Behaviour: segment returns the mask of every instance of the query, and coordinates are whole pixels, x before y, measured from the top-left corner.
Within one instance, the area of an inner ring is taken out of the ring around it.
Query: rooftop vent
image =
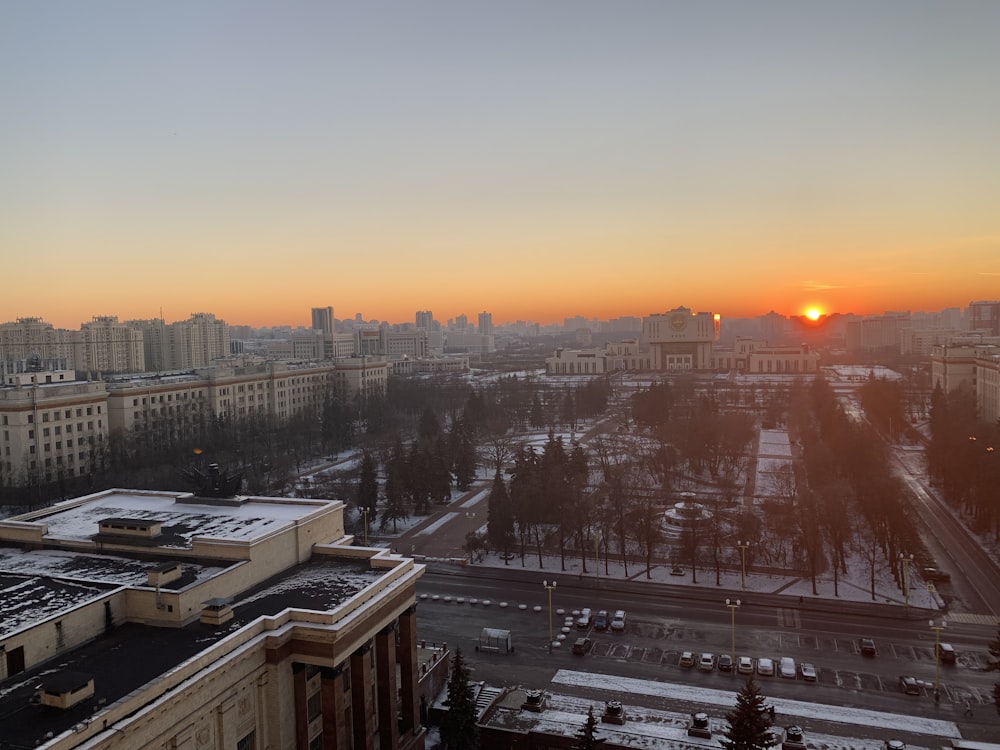
[[[169,562],[155,566],[147,571],[147,584],[152,587],[157,587],[165,585],[179,579],[183,573],[181,564],[177,562]]]
[[[233,619],[234,614],[229,600],[224,598],[214,598],[203,603],[200,618],[201,623],[206,624],[220,626]]]
[[[533,689],[525,690],[525,700],[521,707],[524,710],[536,712],[541,712],[544,708],[543,693],[541,690]]]
[[[158,537],[162,532],[162,521],[153,519],[143,519],[119,517],[111,517],[99,520],[99,533],[108,535],[137,537],[151,539]]]
[[[92,675],[84,673],[68,671],[65,671],[46,676],[36,693],[32,698],[33,703],[49,706],[66,711],[94,695],[94,679]]]
[[[621,702],[616,700],[611,700],[606,702],[604,711],[601,722],[619,725],[625,724],[625,711]]]
[[[691,714],[691,721],[687,735],[711,740],[712,734],[709,724],[709,718],[707,713],[701,712]]]

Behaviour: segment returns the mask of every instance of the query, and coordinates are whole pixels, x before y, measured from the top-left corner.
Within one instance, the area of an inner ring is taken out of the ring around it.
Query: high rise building
[[[494,330],[492,318],[492,314],[484,311],[479,314],[478,319],[478,330],[481,335],[494,335]]]
[[[334,333],[334,324],[333,309],[331,305],[326,307],[315,307],[311,309],[312,329],[321,331],[326,335]]]
[[[44,360],[65,360],[67,368],[73,369],[77,366],[75,344],[80,336],[76,332],[56,328],[37,317],[18,318],[15,322],[0,323],[0,361],[13,361],[26,360],[35,355]]]
[[[110,374],[143,372],[146,368],[143,332],[135,327],[119,322],[117,316],[97,316],[91,322],[82,324],[77,348],[76,369],[95,374]]]
[[[976,301],[970,303],[968,310],[969,327],[971,331],[982,333],[987,336],[1000,336],[1000,301]]]
[[[432,330],[434,321],[432,311],[428,310],[424,311],[417,311],[415,315],[415,324],[418,329],[422,329],[428,331]]]

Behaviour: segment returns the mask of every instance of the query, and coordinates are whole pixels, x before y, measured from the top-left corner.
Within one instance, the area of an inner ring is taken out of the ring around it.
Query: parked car
[[[684,651],[681,655],[679,662],[679,666],[683,668],[692,668],[695,664],[695,657],[693,652],[689,651]]]
[[[873,639],[869,638],[860,638],[858,643],[860,652],[863,656],[875,657],[878,653],[876,645]]]
[[[597,630],[602,631],[607,629],[609,625],[609,621],[608,612],[605,610],[600,610],[597,614],[594,620],[594,629]]]
[[[730,654],[720,654],[718,658],[718,670],[725,672],[730,672],[734,669],[733,660]]]
[[[779,673],[782,678],[796,679],[797,674],[795,660],[790,657],[781,657],[779,664]]]
[[[582,637],[576,639],[572,647],[572,653],[578,655],[584,655],[591,649],[592,645],[591,639],[586,637]]]
[[[763,657],[757,658],[757,671],[759,675],[766,676],[773,676],[775,673],[774,663],[771,658]]]
[[[670,575],[675,576],[684,576],[685,572],[684,568],[679,566],[673,566],[670,572]]]
[[[948,643],[940,643],[938,647],[938,657],[941,663],[950,664],[954,664],[957,659],[957,655],[953,646]]]
[[[578,629],[586,629],[591,626],[592,616],[592,610],[589,608],[583,608],[578,617],[576,623]]]
[[[705,652],[700,655],[698,666],[699,670],[706,671],[713,671],[715,667],[716,661],[715,655],[711,653]]]
[[[755,662],[753,658],[748,656],[739,656],[737,662],[737,672],[740,674],[753,674],[755,670]]]
[[[617,610],[612,618],[610,627],[613,632],[621,632],[625,630],[626,618],[626,612],[623,610]]]
[[[799,671],[803,680],[810,681],[816,681],[818,676],[815,666],[809,663],[801,663],[799,666]]]
[[[900,688],[906,695],[921,695],[922,691],[919,682],[913,676],[900,676],[899,680]]]

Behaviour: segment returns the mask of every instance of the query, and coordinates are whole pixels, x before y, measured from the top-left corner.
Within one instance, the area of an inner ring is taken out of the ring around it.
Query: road
[[[941,587],[952,611],[958,611],[1000,616],[1000,569],[975,541],[954,515],[954,511],[926,487],[919,465],[923,460],[923,452],[899,449],[893,452],[902,478],[909,490],[923,526],[923,535],[937,562],[937,567],[951,574],[952,582]]]
[[[570,629],[565,646],[550,655],[547,648],[549,621],[548,595],[537,571],[489,568],[456,569],[458,573],[434,566],[418,584],[419,638],[461,647],[472,663],[475,678],[497,685],[548,686],[557,669],[572,669],[724,689],[733,685],[732,675],[683,669],[678,664],[681,651],[729,653],[733,640],[732,615],[719,592],[697,600],[690,589],[674,591],[664,585],[580,582],[575,576],[555,577],[558,587],[553,591],[552,626],[555,634],[561,633],[566,614],[584,607],[627,610],[628,622],[625,634]],[[859,606],[826,610],[781,606],[764,594],[736,609],[736,655],[787,657],[816,664],[820,675],[816,683],[770,677],[761,677],[767,696],[941,718],[966,725],[962,710],[965,699],[981,709],[968,726],[981,732],[1000,731],[1000,722],[988,704],[994,676],[980,671],[985,662],[984,639],[991,636],[987,627],[966,626],[948,634],[960,655],[957,665],[940,667],[941,700],[936,706],[932,697],[935,678],[934,635],[923,622],[885,616],[885,608]],[[516,649],[513,655],[475,654],[476,637],[483,626],[511,629]],[[859,655],[855,638],[861,634],[874,638],[881,652],[872,660]],[[581,635],[593,638],[593,651],[583,658],[570,655],[568,644]],[[921,680],[921,696],[902,695],[897,680],[904,673]]]

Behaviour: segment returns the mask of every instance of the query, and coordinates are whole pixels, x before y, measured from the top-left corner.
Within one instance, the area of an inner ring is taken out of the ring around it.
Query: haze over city
[[[99,314],[175,320],[205,309],[236,325],[303,325],[309,306],[333,304],[338,317],[411,321],[414,310],[432,309],[439,320],[489,309],[497,323],[524,318],[547,324],[572,314],[604,318],[660,312],[680,303],[733,318],[760,315],[938,309],[996,297],[1000,283],[1000,50],[995,42],[1000,4],[906,2],[758,3],[456,2],[353,4],[230,2],[148,5],[123,2],[6,4],[0,10],[0,81],[7,105],[0,123],[0,245],[4,250],[0,322],[33,315],[68,328]]]

